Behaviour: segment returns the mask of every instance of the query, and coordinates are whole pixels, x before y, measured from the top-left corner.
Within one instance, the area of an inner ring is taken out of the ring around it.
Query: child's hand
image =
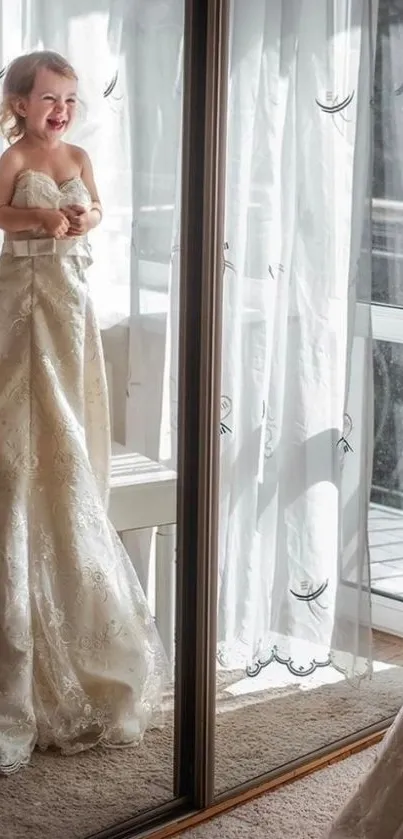
[[[70,205],[64,210],[69,221],[70,225],[68,233],[69,236],[82,236],[89,232],[91,228],[90,213],[86,208],[80,205]]]
[[[69,230],[70,223],[65,213],[57,209],[43,209],[40,213],[41,226],[49,236],[49,237],[58,239],[66,236]]]

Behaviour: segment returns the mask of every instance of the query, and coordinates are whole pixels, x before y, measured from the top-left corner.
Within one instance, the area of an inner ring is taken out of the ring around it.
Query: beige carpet
[[[169,721],[164,730],[149,732],[141,748],[107,752],[93,751],[71,758],[61,758],[57,753],[35,754],[31,766],[8,778],[0,778],[0,839],[83,839],[90,834],[171,799],[172,783],[173,731]],[[359,692],[343,682],[309,690],[302,689],[308,685],[300,679],[298,686],[273,688],[247,697],[228,696],[225,690],[228,679],[221,680],[219,691],[219,713],[217,717],[217,759],[216,764],[217,792],[227,789],[392,715],[400,708],[403,691],[403,669],[388,668],[375,676],[372,682],[363,683]],[[308,834],[299,833],[301,837],[308,839]]]
[[[221,700],[216,733],[216,792],[221,793],[258,775],[269,771],[380,721],[396,713],[401,708],[403,693],[403,668],[397,667],[384,670],[376,674],[371,681],[363,681],[359,689],[352,687],[343,680],[337,683],[306,690],[307,683],[300,679],[297,684],[287,688],[275,688],[242,700],[246,703],[240,710],[223,713],[227,703],[232,708],[234,700]]]
[[[325,839],[326,833],[332,820],[373,764],[376,756],[376,748],[371,748],[322,770],[301,780],[273,791],[205,824],[181,834],[182,839]]]

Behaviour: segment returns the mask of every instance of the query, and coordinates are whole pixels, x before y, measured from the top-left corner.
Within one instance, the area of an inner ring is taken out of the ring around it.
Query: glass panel
[[[374,126],[373,219],[373,275],[372,294],[374,302],[397,306],[403,306],[403,161],[402,150],[403,134],[402,81],[403,59],[401,49],[401,41],[403,25],[403,8],[401,3],[380,0],[376,54],[375,79],[373,102]]]
[[[369,530],[371,553],[371,577],[373,590],[394,597],[403,597],[403,466],[401,456],[403,449],[403,345],[377,341],[374,344],[375,396],[375,439],[373,475],[369,521]]]
[[[371,189],[370,155],[372,78],[371,28],[367,2],[293,3],[232,0],[228,117],[222,395],[217,685],[216,793],[222,792],[356,732],[395,713],[400,706],[403,675],[395,649],[375,636],[371,665],[369,559],[367,547],[368,466],[372,444],[372,403],[370,313],[371,254],[367,197]]]
[[[73,64],[79,79],[78,113],[68,139],[89,153],[103,208],[102,224],[89,232],[90,256],[64,240],[68,255],[59,259],[60,244],[52,242],[57,255],[42,255],[35,263],[35,276],[40,283],[42,267],[50,284],[60,284],[56,305],[64,306],[63,317],[43,327],[44,352],[50,364],[53,347],[60,347],[60,399],[49,389],[46,422],[36,411],[28,437],[34,447],[43,433],[48,468],[30,459],[36,534],[50,572],[38,560],[42,584],[33,579],[28,597],[36,603],[38,623],[34,640],[34,677],[28,666],[24,677],[32,739],[48,750],[18,750],[19,709],[4,710],[3,670],[0,679],[0,764],[15,762],[16,771],[0,791],[3,834],[41,835],[70,835],[74,801],[74,836],[83,837],[173,798],[173,701],[176,515],[177,379],[179,271],[178,249],[182,119],[183,0],[130,3],[104,0],[73,0],[68,5],[47,0],[0,0],[1,67],[25,51],[51,49],[63,54]],[[73,153],[47,158],[30,156],[30,140],[16,197],[26,206],[59,206],[68,218],[70,205],[89,200]],[[1,491],[0,552],[18,550],[8,543],[7,514]],[[108,450],[111,443],[112,461],[108,525],[105,512]],[[4,365],[5,351],[0,339],[0,403],[8,381]],[[6,270],[17,248],[13,243],[0,268],[0,286]],[[0,625],[0,659],[4,653],[5,633],[15,631]],[[0,440],[0,472],[8,454]],[[2,318],[5,297],[2,290],[1,333],[9,335]],[[67,471],[63,486],[58,484],[61,466]],[[10,731],[8,715],[15,716],[16,731]],[[70,438],[54,436],[69,426]],[[33,628],[28,621],[25,632],[32,639]],[[99,742],[112,748],[86,748]],[[27,271],[26,259],[15,270]],[[60,755],[59,745],[74,754]],[[29,770],[19,767],[30,758]]]
[[[403,302],[401,238],[402,232],[402,165],[403,157],[400,139],[403,128],[401,94],[401,78],[402,62],[400,46],[403,29],[403,5],[380,0],[374,102],[374,200],[372,293],[373,301],[391,306],[389,317],[385,317],[381,337],[389,340],[375,340],[374,345],[375,398],[375,441],[369,531],[371,554],[371,578],[373,591],[396,601],[403,596],[403,579],[399,573],[399,561],[403,561],[403,498],[401,468],[401,455],[403,436],[402,390],[403,345],[393,342],[399,332],[398,308]],[[381,622],[390,628],[399,605],[395,602],[395,611],[387,613]],[[378,339],[379,320],[374,317],[374,336]]]

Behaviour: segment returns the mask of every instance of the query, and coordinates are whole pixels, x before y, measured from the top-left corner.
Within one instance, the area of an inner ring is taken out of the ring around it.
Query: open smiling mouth
[[[54,130],[59,131],[64,129],[66,125],[66,120],[62,120],[49,118],[47,122],[51,129]]]

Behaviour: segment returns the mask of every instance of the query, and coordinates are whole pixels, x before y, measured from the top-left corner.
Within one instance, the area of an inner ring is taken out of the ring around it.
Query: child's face
[[[36,75],[34,86],[30,95],[19,103],[21,114],[25,119],[26,133],[30,132],[44,139],[54,140],[63,136],[71,124],[75,115],[77,99],[77,84],[76,80],[59,75],[45,68],[40,68]]]

